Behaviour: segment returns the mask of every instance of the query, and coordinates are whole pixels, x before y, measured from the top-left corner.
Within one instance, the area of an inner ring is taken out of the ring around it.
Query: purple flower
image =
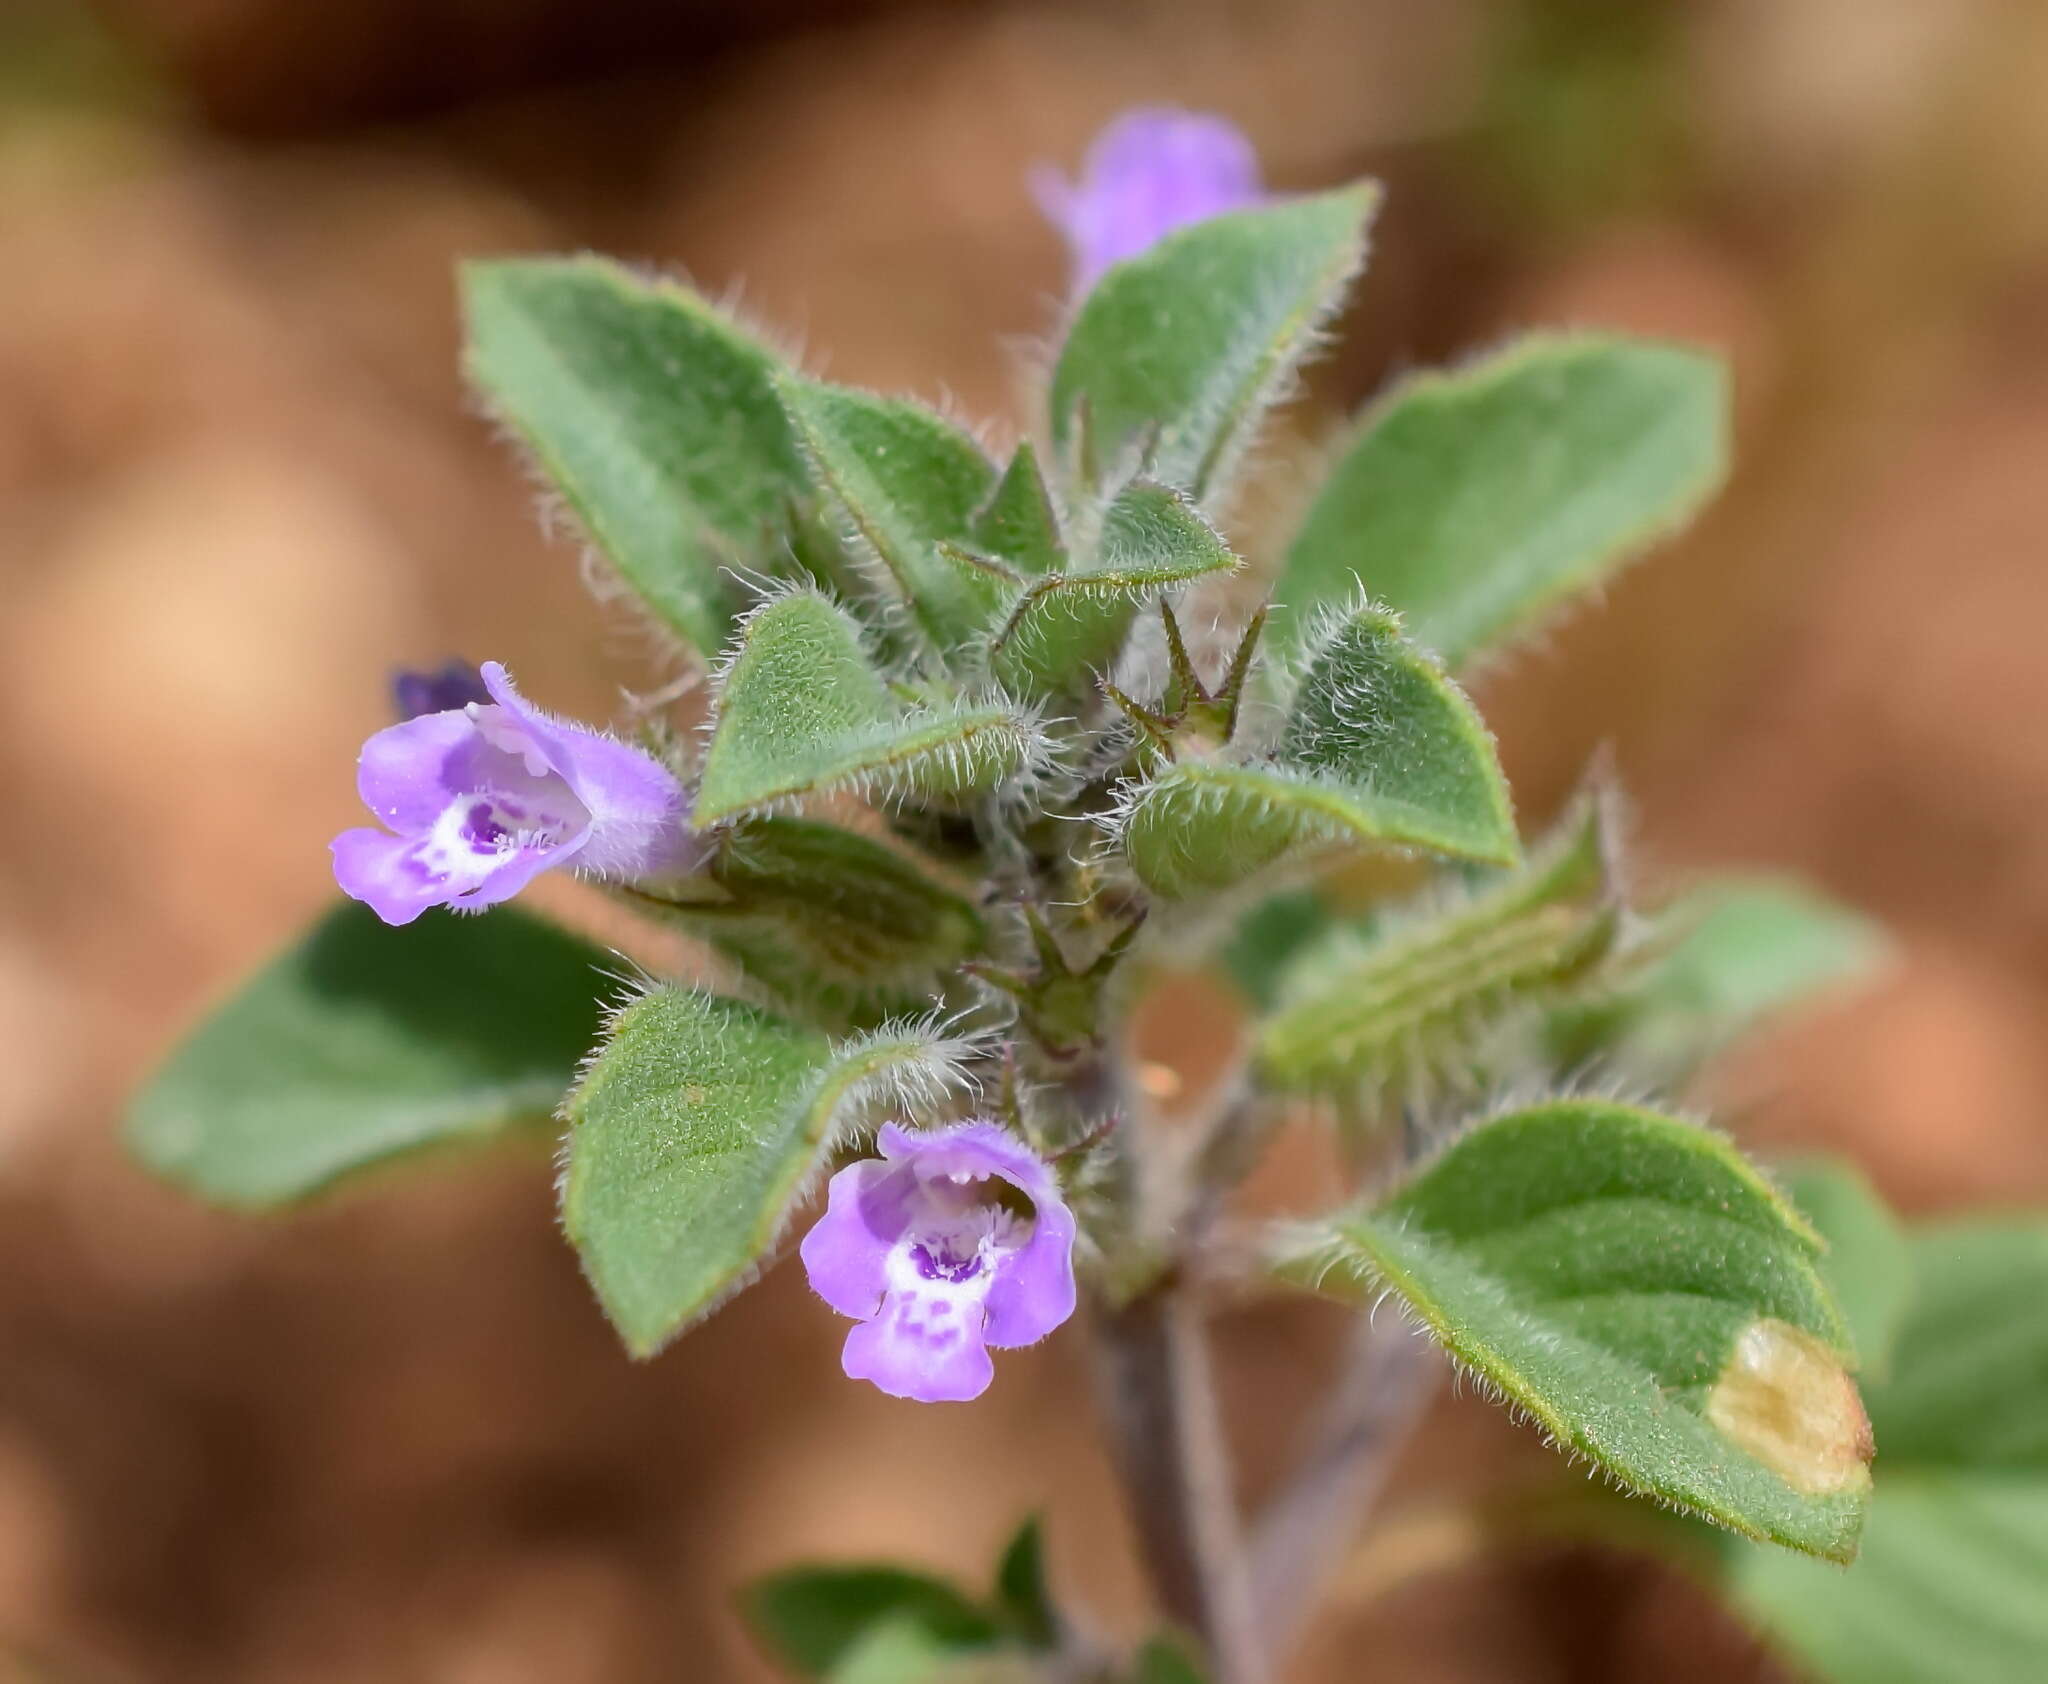
[[[1225,119],[1166,108],[1139,108],[1123,114],[1099,134],[1089,151],[1079,182],[1070,182],[1051,170],[1035,173],[1032,186],[1044,213],[1066,236],[1074,255],[1076,293],[1086,291],[1110,265],[1139,254],[1176,229],[1219,214],[1265,202],[1256,153],[1244,135]]]
[[[427,714],[458,709],[472,702],[489,703],[491,698],[475,665],[458,658],[451,658],[437,671],[400,669],[393,674],[391,686],[395,709],[401,721]]]
[[[880,1158],[856,1162],[831,1178],[826,1212],[804,1238],[800,1251],[811,1285],[834,1309],[859,1321],[844,1343],[843,1372],[895,1396],[927,1402],[972,1400],[986,1390],[994,1371],[987,1347],[1014,1348],[1042,1340],[1073,1313],[1077,1296],[1071,1258],[1076,1226],[1047,1165],[996,1124],[978,1120],[931,1132],[911,1132],[890,1123],[879,1131]]]
[[[510,898],[544,870],[569,866],[605,877],[633,878],[689,871],[702,857],[702,843],[689,828],[690,799],[674,775],[647,753],[539,712],[519,695],[502,665],[491,661],[480,669],[489,701],[427,714],[377,732],[363,745],[357,784],[363,801],[388,830],[364,827],[343,832],[331,845],[338,885],[389,924],[405,924],[435,904],[473,910]]]

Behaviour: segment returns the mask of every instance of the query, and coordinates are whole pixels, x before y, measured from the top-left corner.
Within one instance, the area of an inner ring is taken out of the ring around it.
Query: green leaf
[[[1873,921],[1790,881],[1776,878],[1730,876],[1697,889],[1661,913],[1643,951],[1651,957],[1608,996],[1563,1014],[1552,1028],[1559,1061],[1574,1064],[1603,1053],[1644,1073],[1667,1080],[1689,1069],[1738,1035],[1823,993],[1867,978],[1889,955],[1889,942]]]
[[[1029,723],[1009,706],[906,705],[869,662],[858,628],[844,611],[815,594],[799,592],[772,600],[749,616],[719,689],[716,721],[694,807],[697,823],[709,824],[805,795],[849,785],[947,799],[992,791],[1023,768],[1035,744]]]
[[[1061,570],[1065,553],[1058,517],[1040,471],[1033,445],[1027,440],[1019,444],[989,504],[976,515],[971,536],[976,547],[1031,575]]]
[[[1602,334],[1530,338],[1466,368],[1407,380],[1371,411],[1331,474],[1288,553],[1277,589],[1273,625],[1277,648],[1298,639],[1314,609],[1367,591],[1402,612],[1410,634],[1454,666],[1543,621],[1565,598],[1597,585],[1648,544],[1683,525],[1722,482],[1728,461],[1728,381],[1719,359],[1675,347]]]
[[[1314,888],[1292,888],[1270,895],[1242,915],[1218,955],[1226,971],[1258,1009],[1268,1009],[1276,1003],[1281,983],[1299,954],[1326,930],[1335,914],[1323,895]]]
[[[1378,814],[1378,824],[1443,851],[1497,863],[1511,863],[1518,853],[1511,803],[1490,735],[1476,711],[1441,669],[1403,634],[1398,617],[1367,605],[1349,612],[1323,640],[1303,675],[1279,748],[1279,760],[1292,770],[1328,780],[1348,791],[1361,809]]]
[[[834,1674],[876,1629],[915,1630],[929,1643],[929,1657],[994,1644],[999,1634],[989,1615],[944,1581],[916,1572],[887,1565],[797,1566],[758,1580],[743,1592],[740,1606],[749,1625],[775,1658],[807,1680]]]
[[[815,1017],[852,1022],[929,1005],[961,962],[982,950],[985,932],[977,909],[898,852],[866,837],[833,825],[773,816],[744,821],[732,829],[704,876],[720,898],[699,903],[653,902],[628,890],[627,898],[659,909],[742,965],[749,978],[779,1001]]]
[[[1190,1655],[1189,1650],[1178,1637],[1156,1636],[1146,1641],[1136,1656],[1131,1684],[1206,1684],[1205,1675]]]
[[[1858,1168],[1840,1159],[1810,1158],[1782,1167],[1778,1176],[1797,1206],[1828,1244],[1819,1270],[1843,1313],[1861,1374],[1868,1380],[1889,1373],[1893,1347],[1914,1298],[1913,1264],[1905,1232]]]
[[[912,403],[784,374],[778,388],[812,465],[814,476],[841,517],[851,551],[870,564],[886,596],[905,607],[941,654],[951,653],[985,621],[996,601],[997,583],[947,562],[937,546],[971,540],[978,515],[996,488],[995,470],[977,444],[937,414]]]
[[[1107,272],[1085,300],[1059,356],[1051,387],[1053,439],[1067,457],[1079,454],[1082,482],[1091,485],[1143,440],[1143,472],[1204,499],[1221,486],[1266,408],[1279,397],[1364,260],[1366,230],[1379,201],[1375,185],[1364,184],[1217,217],[1183,229]]]
[[[1175,898],[1228,888],[1298,849],[1376,844],[1420,848],[1488,863],[1513,864],[1519,853],[1511,803],[1491,737],[1468,700],[1431,659],[1401,636],[1396,618],[1367,605],[1338,620],[1309,661],[1271,764],[1194,760],[1173,764],[1130,793],[1119,826],[1125,852],[1138,877],[1158,894]]]
[[[624,1009],[568,1102],[569,1132],[562,1200],[562,1220],[607,1313],[634,1354],[644,1357],[748,1282],[823,1164],[836,1129],[854,1119],[877,1092],[918,1093],[951,1080],[955,1048],[920,1026],[886,1029],[835,1046],[821,1034],[739,1002],[665,985]]]
[[[1841,1684],[2032,1684],[2048,1646],[2048,1388],[2048,1222],[2038,1218],[1939,1224],[1916,1233],[1912,1246],[1917,1299],[1896,1350],[1891,1380],[1870,1391],[1871,1413],[1882,1453],[1863,1552],[1849,1573],[1829,1572],[1773,1552],[1741,1550],[1731,1560],[1729,1590],[1748,1619],[1794,1655],[1815,1678]]]
[[[1881,1436],[1887,1468],[1913,1463],[2027,1468],[2048,1472],[2048,1221],[2023,1219],[1962,1222],[1927,1227],[1914,1235],[1911,1269],[1918,1291],[1913,1314],[1896,1347],[1892,1376],[1872,1397],[1872,1418]]]
[[[887,1618],[865,1628],[826,1676],[826,1684],[996,1684],[985,1665],[963,1658],[980,1652],[949,1647],[912,1616]]]
[[[303,1197],[354,1171],[425,1146],[496,1137],[548,1118],[598,1031],[608,955],[510,907],[464,917],[432,913],[412,924],[390,929],[364,906],[350,901],[329,912],[304,939],[256,975],[183,1043],[137,1097],[126,1123],[126,1144],[148,1166],[213,1201],[258,1207]]]
[[[1184,494],[1142,479],[1124,488],[1105,510],[1100,543],[1086,565],[1032,579],[1015,598],[990,646],[990,665],[997,680],[1021,694],[1040,696],[1069,692],[1112,664],[1125,640],[1139,604],[1237,566],[1237,558]]]
[[[1594,1100],[1554,1100],[1496,1118],[1471,1130],[1385,1202],[1331,1219],[1282,1268],[1290,1278],[1368,1304],[1382,1285],[1398,1293],[1449,1349],[1571,1453],[1588,1458],[1621,1484],[1747,1535],[1843,1562],[1853,1557],[1869,1490],[1869,1425],[1839,1354],[1846,1335],[1815,1266],[1820,1243],[1789,1204],[1723,1141],[1701,1129],[1654,1113]]]
[[[1053,1648],[1059,1640],[1059,1622],[1046,1579],[1042,1525],[1037,1515],[1025,1521],[1002,1552],[996,1575],[994,1603],[1014,1637],[1033,1648]]]
[[[1774,1551],[1746,1550],[1731,1591],[1746,1618],[1800,1661],[1808,1677],[1842,1684],[2038,1684],[2048,1644],[2048,1472],[1916,1467],[1882,1471],[1858,1560],[1848,1572]]]
[[[1409,1094],[1469,1076],[1487,1079],[1477,1055],[1487,1035],[1514,1014],[1571,987],[1607,956],[1616,938],[1617,914],[1608,892],[1599,804],[1590,802],[1538,862],[1449,903],[1435,895],[1417,909],[1384,915],[1364,930],[1338,925],[1298,957],[1278,984],[1278,1006],[1255,1030],[1254,1059],[1264,1082],[1278,1090],[1337,1092],[1371,1098]]]
[[[807,485],[804,466],[771,382],[776,363],[772,355],[684,288],[640,280],[613,263],[589,258],[472,262],[462,270],[468,373],[493,408],[522,439],[603,552],[645,603],[675,633],[707,656],[724,645],[737,606],[723,566],[765,557],[785,520],[789,499]]]

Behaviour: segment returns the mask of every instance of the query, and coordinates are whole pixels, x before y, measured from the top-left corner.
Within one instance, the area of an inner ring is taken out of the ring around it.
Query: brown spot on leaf
[[[1738,1337],[1729,1362],[1710,1394],[1706,1411],[1709,1422],[1734,1444],[1769,1467],[1796,1490],[1809,1495],[1829,1494],[1867,1484],[1875,1443],[1857,1388],[1837,1355],[1818,1339],[1782,1321],[1764,1317],[1750,1324]]]

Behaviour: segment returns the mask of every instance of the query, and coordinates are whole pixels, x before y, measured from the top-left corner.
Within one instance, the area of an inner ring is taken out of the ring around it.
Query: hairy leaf
[[[707,1313],[752,1276],[822,1163],[833,1134],[874,1092],[933,1086],[950,1078],[952,1049],[926,1029],[886,1030],[835,1046],[823,1035],[740,1002],[666,985],[624,1009],[567,1104],[570,1123],[562,1198],[563,1223],[610,1318],[634,1354],[648,1356],[692,1320]]]
[[[1035,740],[1029,722],[1007,705],[905,704],[870,663],[857,628],[844,611],[814,594],[798,593],[773,600],[749,616],[720,688],[717,718],[696,797],[696,821],[705,825],[794,798],[848,785],[945,799],[992,790],[1023,769]]]
[[[1842,1359],[1843,1327],[1815,1266],[1820,1242],[1781,1196],[1717,1136],[1659,1114],[1593,1100],[1556,1100],[1505,1115],[1474,1128],[1385,1202],[1328,1221],[1284,1272],[1336,1295],[1368,1302],[1383,1285],[1401,1296],[1453,1353],[1534,1418],[1562,1448],[1591,1460],[1621,1484],[1745,1534],[1841,1562],[1853,1557],[1869,1490],[1870,1428]]]
[[[349,901],[337,908],[202,1023],[136,1097],[126,1125],[126,1144],[146,1164],[212,1201],[262,1206],[297,1199],[366,1166],[428,1145],[495,1137],[548,1119],[598,1030],[607,955],[564,932],[507,907],[476,916],[431,915],[405,927],[387,928],[363,905]]]
[[[660,902],[661,910],[738,962],[752,981],[791,1008],[822,1019],[852,1022],[918,1009],[937,997],[959,964],[982,949],[985,929],[976,908],[893,849],[836,825],[772,816],[744,821],[733,829],[705,875],[720,897],[693,903]]]
[[[1597,808],[1590,804],[1545,858],[1459,900],[1380,918],[1366,931],[1339,925],[1297,957],[1279,982],[1277,1007],[1256,1030],[1255,1058],[1263,1079],[1275,1089],[1394,1095],[1442,1084],[1479,1069],[1475,1055],[1488,1032],[1511,1014],[1555,996],[1600,963],[1614,944],[1618,915],[1605,894],[1604,849]]]
[[[602,551],[649,608],[675,633],[706,656],[723,647],[736,611],[736,596],[721,568],[765,557],[784,523],[790,499],[806,485],[804,466],[772,384],[774,357],[685,288],[641,280],[614,263],[587,257],[473,262],[462,271],[468,373],[493,407],[528,446]]]
[[[1274,756],[1264,764],[1195,759],[1171,765],[1130,793],[1120,827],[1123,848],[1138,878],[1161,896],[1183,897],[1230,887],[1296,850],[1344,845],[1410,846],[1489,863],[1512,864],[1520,853],[1509,796],[1490,735],[1467,699],[1432,660],[1402,637],[1394,617],[1366,606],[1337,621],[1308,662]]]
[[[976,515],[971,534],[976,548],[1000,558],[1027,575],[1061,571],[1065,553],[1059,521],[1030,441],[1020,442],[990,502]]]
[[[978,514],[997,486],[995,470],[976,444],[937,414],[912,403],[784,374],[778,388],[830,504],[840,515],[854,554],[870,561],[888,596],[903,606],[941,654],[953,651],[984,622],[996,602],[997,583],[946,561],[938,546],[971,539]]]
[[[1082,479],[1090,485],[1143,441],[1142,472],[1205,499],[1221,485],[1266,408],[1279,397],[1364,259],[1366,230],[1378,203],[1378,189],[1363,185],[1220,216],[1183,229],[1105,274],[1083,304],[1058,359],[1051,390],[1053,439],[1069,457],[1080,451]]]
[[[1043,696],[1072,690],[1111,665],[1124,642],[1137,607],[1145,601],[1235,567],[1237,558],[1189,500],[1164,485],[1140,480],[1126,487],[1105,510],[1100,543],[1087,564],[1033,579],[1016,596],[990,646],[990,665],[998,681],[1021,694]]]
[[[1372,410],[1334,468],[1289,551],[1276,591],[1273,636],[1285,648],[1320,605],[1350,599],[1362,586],[1403,613],[1410,634],[1453,666],[1541,622],[1567,597],[1596,585],[1643,547],[1683,525],[1719,485],[1727,466],[1728,378],[1718,359],[1680,348],[1603,334],[1532,337],[1463,369],[1411,378]]]

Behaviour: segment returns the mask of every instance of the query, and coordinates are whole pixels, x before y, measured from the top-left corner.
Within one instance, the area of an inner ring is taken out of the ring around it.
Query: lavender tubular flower
[[[690,798],[676,777],[650,755],[593,731],[550,718],[520,697],[501,663],[488,662],[479,671],[489,701],[419,716],[377,732],[366,741],[359,760],[358,787],[364,803],[388,829],[364,827],[345,831],[332,844],[335,875],[344,893],[364,902],[387,924],[406,924],[434,905],[473,910],[511,898],[544,870],[569,867],[600,876],[628,879],[687,871],[701,858],[702,844],[689,827]]]
[[[887,1394],[926,1402],[965,1401],[981,1395],[994,1376],[989,1350],[1026,1346],[1046,1337],[1072,1314],[1077,1300],[1072,1260],[1076,1224],[1047,1165],[997,1125],[979,1120],[921,1134],[886,1124],[879,1134],[880,1158],[855,1163],[832,1177],[826,1211],[802,1241],[801,1254],[811,1286],[832,1308],[860,1322],[847,1336],[842,1365],[849,1378],[869,1380]]]
[[[1266,202],[1256,152],[1242,133],[1225,119],[1168,108],[1140,108],[1124,114],[1100,133],[1089,151],[1079,180],[1072,183],[1051,170],[1037,174],[1032,183],[1042,211],[1066,236],[1074,256],[1074,291],[1083,293],[1113,264],[1137,255],[1174,230],[1219,214]]]

